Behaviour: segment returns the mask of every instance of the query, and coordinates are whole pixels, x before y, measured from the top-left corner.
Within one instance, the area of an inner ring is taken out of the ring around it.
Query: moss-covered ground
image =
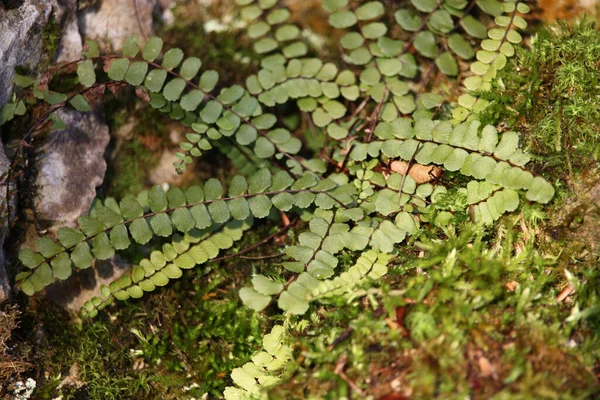
[[[508,215],[487,230],[470,225],[459,209],[452,229],[435,228],[417,237],[411,250],[403,251],[379,288],[357,293],[352,300],[315,308],[303,321],[291,319],[295,359],[291,378],[270,393],[273,399],[316,399],[369,398],[386,400],[419,399],[600,399],[600,132],[600,32],[589,22],[536,29],[527,49],[520,51],[517,58],[501,73],[483,121],[521,131],[526,148],[535,156],[533,166],[555,184],[557,196],[548,207],[525,205],[519,214]],[[34,399],[152,399],[219,398],[230,381],[229,371],[244,364],[261,346],[261,338],[281,316],[270,309],[258,314],[243,307],[236,293],[261,263],[260,256],[270,253],[270,248],[295,241],[289,232],[241,257],[233,257],[190,272],[166,288],[141,300],[118,303],[90,322],[74,321],[69,314],[39,298],[18,308],[3,306],[0,316],[0,395],[9,396],[15,382],[30,377],[39,382]],[[213,64],[231,72],[229,83],[241,78],[253,64],[238,63],[243,46],[232,32],[206,34],[198,23],[191,25],[180,19],[162,36]],[[154,162],[145,134],[165,139],[159,115],[136,130],[113,166],[106,192],[118,196],[145,186],[145,177],[138,169]],[[278,230],[279,221],[270,221],[246,236],[230,253],[243,249]],[[125,122],[115,117],[115,126]]]

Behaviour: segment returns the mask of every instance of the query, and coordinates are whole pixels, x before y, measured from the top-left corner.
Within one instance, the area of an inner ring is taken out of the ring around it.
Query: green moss
[[[55,19],[54,15],[51,15],[46,26],[41,33],[42,39],[42,57],[39,66],[40,69],[45,69],[51,64],[60,45],[61,33],[61,29],[60,25]]]
[[[124,142],[120,149],[113,165],[109,182],[111,186],[110,191],[115,197],[122,198],[128,194],[134,194],[138,193],[146,188],[146,177],[150,168],[157,163],[159,157],[142,144],[139,138],[135,138],[130,141]]]
[[[239,259],[233,258],[214,265],[214,269],[185,271],[187,276],[143,301],[127,301],[110,308],[98,318],[82,324],[75,324],[67,312],[48,304],[31,307],[21,322],[25,340],[20,346],[31,350],[22,358],[34,364],[33,376],[38,382],[37,399],[51,399],[61,395],[65,399],[154,399],[195,397],[200,398],[207,393],[210,398],[219,398],[228,382],[228,375],[231,370],[245,363],[260,345],[266,321],[263,317],[242,306],[235,288],[249,278],[250,262],[240,265]],[[232,251],[238,251],[272,232],[274,227],[264,225],[243,239]],[[72,377],[59,387],[65,378]]]
[[[557,302],[556,297],[564,285],[564,271],[559,260],[541,253],[515,229],[509,218],[499,229],[501,239],[494,239],[494,232],[478,232],[469,226],[462,226],[461,235],[423,241],[420,247],[426,250],[424,258],[406,253],[379,289],[370,290],[366,301],[339,302],[323,307],[310,316],[311,325],[297,334],[302,348],[300,369],[291,381],[273,390],[273,398],[303,397],[310,393],[311,398],[340,398],[353,391],[348,385],[348,381],[364,392],[376,397],[399,391],[410,398],[451,399],[461,397],[504,399],[553,398],[577,399],[600,394],[600,387],[588,367],[598,361],[600,344],[595,318],[564,323],[573,313],[573,303]],[[598,281],[594,265],[587,264],[576,269],[588,279],[585,288],[577,289],[577,304],[588,307],[598,304]]]
[[[531,152],[542,157],[545,165],[553,167],[556,176],[566,173],[573,179],[573,174],[593,167],[598,161],[600,153],[600,109],[597,105],[597,100],[600,95],[600,66],[597,61],[600,50],[600,33],[590,21],[583,21],[570,26],[566,24],[540,29],[532,39],[529,49],[519,49],[517,58],[510,61],[511,65],[501,71],[492,91],[482,94],[493,103],[482,113],[482,122],[497,124],[501,122],[522,133],[522,139]]]

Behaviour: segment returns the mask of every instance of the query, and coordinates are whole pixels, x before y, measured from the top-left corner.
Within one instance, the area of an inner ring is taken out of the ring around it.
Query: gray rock
[[[41,59],[42,39],[41,32],[47,24],[52,8],[49,0],[25,0],[0,3],[0,107],[10,100],[13,87],[11,83],[14,76],[16,66],[23,66],[34,69]],[[10,287],[9,280],[5,267],[5,255],[3,247],[7,229],[0,233],[0,302],[7,300],[10,295]],[[8,170],[10,162],[6,156],[2,143],[0,141],[0,177]],[[0,203],[6,199],[6,186],[0,184]],[[14,214],[14,197],[11,205]]]
[[[6,232],[0,231],[0,304],[9,298],[11,293],[9,279],[5,267],[5,255],[3,247]],[[4,147],[0,141],[0,178],[9,170],[10,165],[10,161],[7,157],[4,151]],[[6,200],[7,187],[3,185],[0,185],[0,205]],[[9,204],[11,207],[11,218],[13,217],[14,211],[14,198],[12,198]],[[4,224],[5,220],[1,220],[2,224]]]
[[[12,80],[15,74],[14,70],[16,66],[23,66],[33,68],[39,63],[42,49],[42,39],[41,32],[47,24],[52,10],[52,6],[49,0],[25,0],[21,5],[15,8],[9,8],[2,10],[2,4],[0,4],[0,106],[4,105],[10,98],[12,91]]]
[[[54,16],[56,20],[61,22],[61,37],[58,50],[55,56],[55,62],[60,63],[74,61],[82,58],[82,38],[79,29],[77,13],[78,9],[77,0],[55,0],[56,4]]]
[[[104,154],[110,138],[108,127],[101,117],[95,113],[83,113],[65,109],[61,109],[56,113],[66,123],[67,129],[53,132],[48,140],[38,151],[36,159],[38,173],[35,182],[38,189],[35,204],[37,220],[48,227],[50,232],[54,232],[61,226],[67,225],[74,227],[78,218],[88,212],[92,202],[96,195],[96,187],[103,182],[106,169]]]
[[[82,35],[87,39],[96,40],[104,50],[108,51],[121,49],[125,38],[131,35],[136,35],[143,41],[144,39],[154,35],[153,15],[160,5],[158,0],[136,0],[132,1],[114,0],[103,0],[100,4],[98,8],[92,7],[84,9],[79,14],[79,25]]]
[[[131,269],[131,265],[116,255],[113,259],[105,260],[95,260],[93,267],[81,270],[75,268],[73,275],[68,280],[59,282],[46,288],[46,294],[53,302],[66,309],[78,313],[85,303],[99,294],[101,285],[108,285],[119,278],[126,272]]]

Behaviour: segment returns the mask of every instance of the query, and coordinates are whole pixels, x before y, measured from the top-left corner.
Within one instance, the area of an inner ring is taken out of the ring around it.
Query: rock
[[[5,255],[3,247],[6,232],[3,228],[0,233],[0,304],[9,298],[11,293],[9,279],[5,267]],[[1,177],[9,170],[10,165],[10,161],[7,157],[4,151],[4,147],[0,141],[0,182],[4,181]],[[0,206],[6,199],[7,189],[5,185],[0,185]],[[11,207],[11,213],[10,217],[12,218],[14,213],[14,197],[9,204]],[[3,227],[6,222],[4,219],[0,218]]]
[[[131,268],[131,264],[124,262],[117,254],[113,259],[105,260],[95,260],[93,267],[81,270],[74,269],[73,274],[68,280],[58,282],[46,288],[46,293],[47,297],[60,306],[68,310],[78,313],[83,305],[93,297],[99,294],[101,285],[108,285],[112,282],[118,279],[127,271]]]
[[[8,8],[0,4],[0,107],[8,101],[12,92],[12,80],[14,76],[16,66],[23,66],[34,69],[40,60],[42,49],[42,31],[47,24],[52,10],[52,6],[50,0],[23,0],[20,5],[16,2],[7,2]]]
[[[61,226],[67,225],[72,227],[76,226],[76,220],[87,213],[96,194],[96,189],[103,181],[107,166],[104,158],[104,154],[110,138],[108,127],[101,117],[95,113],[81,113],[63,108],[56,113],[66,123],[67,129],[53,132],[48,140],[37,152],[36,160],[38,173],[35,182],[38,188],[35,206],[38,221],[48,228],[53,233]]]
[[[158,164],[148,172],[148,182],[152,185],[160,185],[167,184],[175,186],[178,186],[182,184],[184,180],[184,176],[178,174],[173,164],[176,162],[181,161],[175,156],[175,152],[165,149],[161,154]]]
[[[143,41],[144,39],[154,35],[153,18],[153,14],[158,9],[160,0],[135,0],[131,1],[115,0],[103,0],[98,7],[90,7],[85,9],[79,13],[79,25],[81,33],[85,38],[95,40],[99,43],[101,48],[106,51],[121,49],[124,41],[127,36],[136,35]]]
[[[78,8],[77,0],[57,0],[57,5],[54,15],[55,19],[61,23],[61,37],[59,47],[55,56],[55,62],[60,63],[74,61],[82,58],[82,38],[79,29],[77,12]]]

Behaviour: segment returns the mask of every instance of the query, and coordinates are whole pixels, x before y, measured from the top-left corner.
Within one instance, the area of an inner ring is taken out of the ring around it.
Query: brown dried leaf
[[[93,102],[94,100],[101,99],[103,96],[106,88],[106,84],[101,84],[96,86],[92,86],[90,89],[85,91],[84,96],[89,102]]]
[[[497,373],[495,368],[491,363],[485,356],[481,355],[478,360],[478,365],[482,376],[485,377],[491,377],[495,379],[497,379]]]
[[[429,165],[425,166],[420,164],[414,163],[410,164],[410,169],[408,162],[400,160],[395,160],[390,163],[390,170],[393,172],[398,173],[402,175],[406,174],[408,169],[408,174],[414,179],[417,184],[421,184],[433,181],[441,176],[442,169],[438,167],[433,165]]]
[[[118,97],[118,93],[120,89],[123,85],[122,86],[121,82],[112,82],[107,84],[108,89],[112,92],[115,97]]]
[[[116,58],[108,58],[104,59],[103,69],[105,73],[108,73],[108,71],[112,64]]]
[[[150,102],[150,96],[147,90],[141,87],[137,87],[135,91],[137,97],[141,99],[143,101],[147,103]]]

